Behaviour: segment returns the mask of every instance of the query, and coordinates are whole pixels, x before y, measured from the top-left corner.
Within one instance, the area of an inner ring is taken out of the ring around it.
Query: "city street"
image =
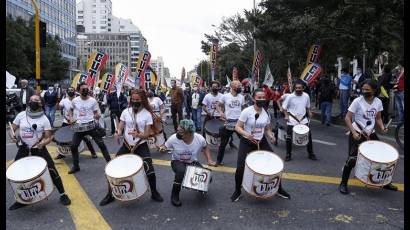
[[[395,192],[366,187],[355,178],[353,169],[349,183],[350,195],[340,195],[338,188],[343,166],[347,156],[347,139],[345,127],[321,125],[319,121],[311,121],[314,151],[319,160],[314,162],[308,159],[305,147],[294,147],[293,160],[285,163],[282,186],[291,196],[290,200],[275,197],[267,200],[255,199],[242,189],[242,197],[238,202],[232,203],[230,197],[234,190],[234,175],[238,150],[227,147],[223,167],[211,167],[213,178],[208,194],[204,195],[191,190],[182,190],[180,197],[183,207],[173,207],[170,201],[171,191],[174,175],[170,166],[170,155],[152,151],[157,180],[157,187],[164,199],[164,203],[158,203],[151,200],[149,190],[138,201],[126,202],[117,201],[101,208],[98,204],[107,192],[107,183],[104,172],[105,162],[100,152],[98,159],[92,159],[88,150],[80,155],[81,171],[72,176],[67,173],[72,164],[72,157],[68,156],[63,160],[55,160],[56,166],[63,181],[67,193],[72,200],[72,204],[66,207],[60,204],[58,192],[54,191],[48,199],[37,204],[9,212],[7,208],[15,202],[10,185],[6,180],[6,229],[190,229],[347,229],[404,229],[404,170],[403,151],[400,151],[400,157],[394,177],[394,184],[399,187],[399,191]],[[7,140],[6,149],[7,166],[11,164],[16,154],[16,145]],[[113,138],[108,137],[104,140],[112,156],[120,147]],[[285,156],[285,143],[280,140],[278,146],[272,148],[283,160]],[[55,158],[57,149],[54,143],[47,147],[51,155]],[[383,137],[380,139],[398,148],[392,137]],[[165,129],[168,136],[173,133],[172,120]],[[212,150],[212,156],[215,161],[217,150]],[[238,147],[239,141],[235,134],[234,142]],[[205,164],[204,156],[200,155],[200,162]],[[96,150],[100,151],[94,142]],[[59,116],[57,123],[61,123]]]

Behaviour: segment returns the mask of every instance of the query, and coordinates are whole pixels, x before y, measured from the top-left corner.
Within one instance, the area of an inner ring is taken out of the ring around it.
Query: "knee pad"
[[[355,166],[357,158],[357,156],[349,156],[345,164],[346,167],[353,168]]]
[[[156,172],[154,172],[153,162],[152,164],[152,159],[149,157],[147,157],[143,159],[144,166],[144,170],[145,170],[147,176]]]

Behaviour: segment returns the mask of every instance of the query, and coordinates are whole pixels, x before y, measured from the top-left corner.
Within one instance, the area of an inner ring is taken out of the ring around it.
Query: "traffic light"
[[[41,48],[45,48],[46,46],[46,38],[47,36],[46,23],[42,21],[40,21],[40,46]]]

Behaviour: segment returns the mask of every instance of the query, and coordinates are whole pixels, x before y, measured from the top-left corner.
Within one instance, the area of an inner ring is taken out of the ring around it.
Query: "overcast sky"
[[[139,27],[143,35],[148,41],[149,50],[153,58],[162,56],[166,67],[170,69],[171,77],[180,77],[182,67],[185,67],[186,71],[192,70],[199,60],[210,58],[201,52],[201,45],[200,41],[204,39],[204,33],[212,34],[214,29],[212,25],[218,26],[221,22],[221,17],[229,17],[237,13],[243,14],[243,9],[251,9],[253,6],[253,0],[142,0],[112,0],[112,10],[114,16],[132,20],[135,25]]]

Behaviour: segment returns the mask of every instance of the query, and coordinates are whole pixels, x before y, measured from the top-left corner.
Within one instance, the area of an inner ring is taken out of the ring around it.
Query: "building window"
[[[92,13],[96,13],[96,10],[93,10]]]
[[[96,29],[96,26],[93,26],[92,29]]]
[[[100,21],[100,24],[107,24],[106,21]]]
[[[101,10],[100,13],[103,14],[107,13],[107,11],[105,10]]]
[[[92,24],[96,24],[96,21],[92,21]]]
[[[83,19],[83,16],[78,16],[78,19]]]
[[[106,29],[106,26],[101,26],[100,29]]]
[[[83,11],[78,11],[78,14],[83,14],[85,12]]]

